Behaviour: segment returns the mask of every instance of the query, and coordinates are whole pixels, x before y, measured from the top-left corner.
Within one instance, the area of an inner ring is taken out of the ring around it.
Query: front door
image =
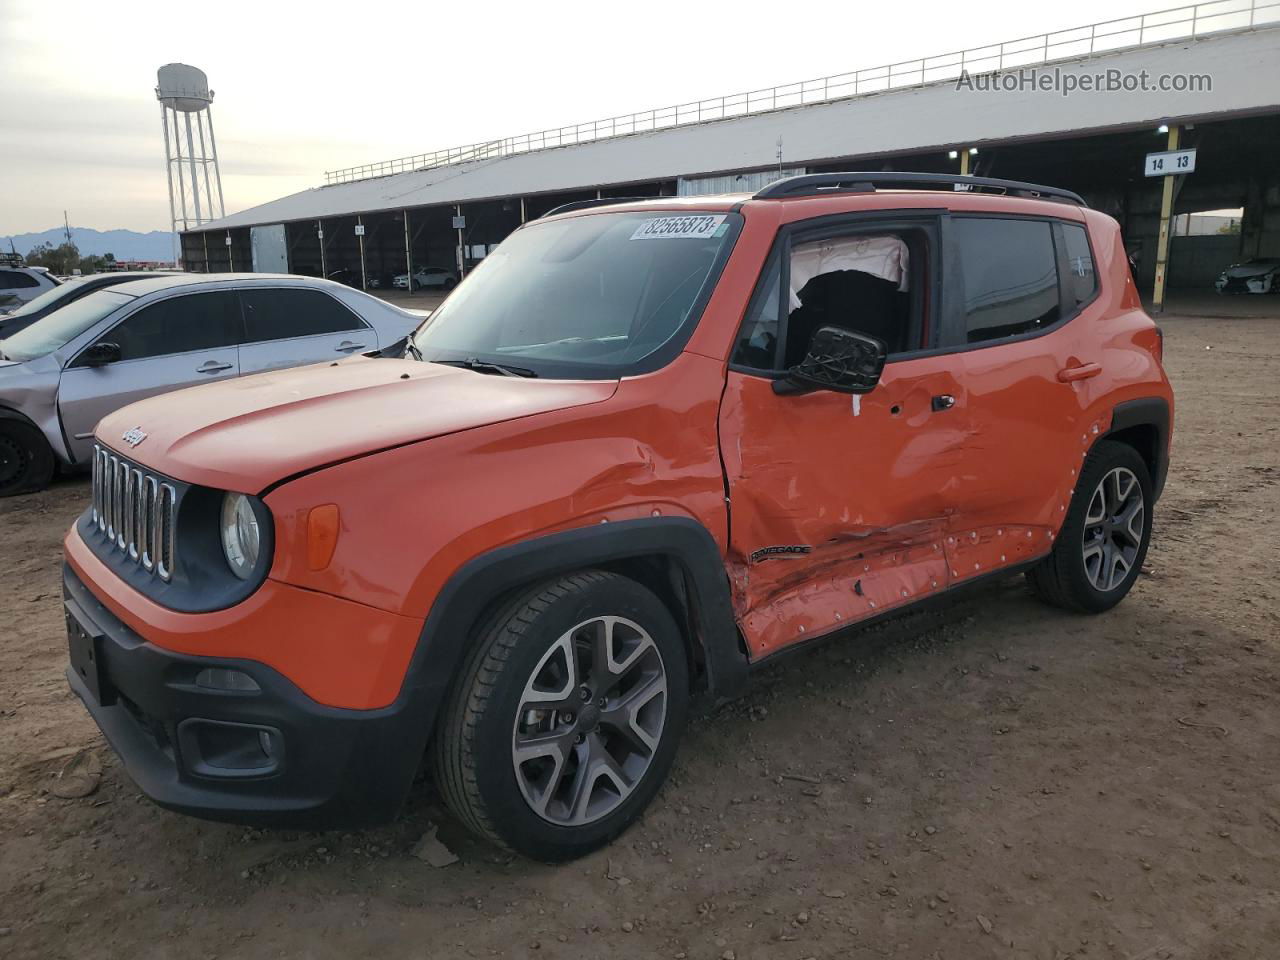
[[[942,289],[937,227],[930,221],[859,224],[842,232],[794,233],[782,238],[750,307],[732,359],[720,415],[720,439],[730,498],[730,572],[736,613],[754,659],[942,590],[950,580],[944,543],[951,526],[968,426],[951,357],[926,354],[936,340]],[[823,391],[787,395],[774,392],[781,370],[802,355],[815,328],[831,323],[884,339],[891,353],[879,386],[862,396]]]
[[[83,363],[84,350],[62,371],[57,403],[74,460],[83,462],[91,451],[94,428],[102,417],[130,403],[158,394],[189,386],[238,376],[239,312],[234,292],[206,292],[169,297],[134,311],[97,339],[97,343],[116,343],[120,349],[120,360],[97,367]],[[105,438],[112,443],[120,438]]]

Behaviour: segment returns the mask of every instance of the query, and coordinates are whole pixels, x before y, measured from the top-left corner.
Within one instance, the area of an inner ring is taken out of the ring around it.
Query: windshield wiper
[[[424,357],[411,336],[407,336],[405,342],[405,352],[412,355],[415,360],[422,362]]]
[[[470,358],[459,360],[438,360],[432,361],[440,364],[459,367],[481,373],[494,374],[513,377],[534,378],[538,376],[536,372],[527,368],[503,365],[486,361],[482,361],[477,358]]]

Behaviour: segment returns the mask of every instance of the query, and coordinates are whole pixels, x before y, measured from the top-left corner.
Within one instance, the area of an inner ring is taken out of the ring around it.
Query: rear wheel
[[[1027,573],[1028,582],[1042,599],[1061,607],[1087,612],[1102,612],[1116,605],[1130,590],[1138,576],[1148,548],[1152,522],[1152,485],[1145,462],[1131,446],[1103,440],[1090,452],[1081,471],[1069,511],[1051,555]]]
[[[534,859],[555,863],[579,857],[611,841],[637,818],[660,788],[672,762],[687,707],[688,671],[680,630],[662,602],[641,584],[612,573],[588,571],[538,585],[507,604],[484,630],[444,709],[434,749],[435,779],[448,806],[474,832]]]
[[[53,476],[55,465],[53,453],[43,435],[35,427],[20,421],[0,420],[0,497],[39,490],[47,486]]]

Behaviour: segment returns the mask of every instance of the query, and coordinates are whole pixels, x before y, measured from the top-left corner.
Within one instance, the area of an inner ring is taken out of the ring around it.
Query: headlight
[[[251,576],[258,563],[261,539],[258,521],[249,499],[241,493],[228,493],[224,495],[221,513],[221,540],[225,558],[232,572],[243,581]]]

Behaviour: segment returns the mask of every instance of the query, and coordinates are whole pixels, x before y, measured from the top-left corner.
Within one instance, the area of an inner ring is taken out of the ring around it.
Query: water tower
[[[192,229],[225,215],[211,112],[213,93],[209,88],[206,74],[194,66],[171,62],[159,68],[156,95],[161,104],[172,227],[174,234],[175,262],[181,259],[177,231]]]

